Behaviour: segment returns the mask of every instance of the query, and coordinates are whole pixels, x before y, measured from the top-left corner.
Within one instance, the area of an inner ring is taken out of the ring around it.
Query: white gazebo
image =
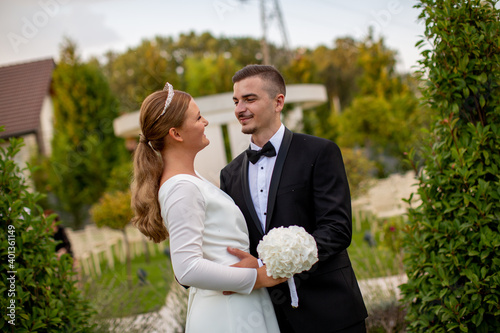
[[[210,145],[198,154],[195,163],[195,168],[204,177],[215,184],[219,185],[219,172],[228,162],[226,158],[226,151],[224,143],[223,126],[227,126],[227,134],[229,138],[231,157],[235,157],[248,147],[250,137],[241,132],[241,127],[234,114],[233,94],[229,92],[195,98],[196,102],[200,109],[202,114],[209,122],[205,132],[210,141]],[[286,104],[292,105],[293,109],[287,113],[287,118],[282,120],[286,126],[293,130],[300,130],[303,110],[317,106],[327,101],[326,87],[319,84],[295,84],[287,86],[287,92],[285,100]],[[114,120],[114,131],[117,136],[122,137],[135,144],[140,133],[139,118],[139,110],[121,116]]]

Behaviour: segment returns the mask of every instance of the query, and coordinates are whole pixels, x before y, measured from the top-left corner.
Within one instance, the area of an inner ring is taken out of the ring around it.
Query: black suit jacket
[[[352,232],[350,193],[340,149],[331,141],[308,135],[293,133],[286,128],[284,136],[276,161],[269,190],[266,227],[263,231],[254,208],[248,184],[248,160],[245,152],[239,155],[221,171],[221,189],[230,195],[241,210],[248,225],[251,253],[257,257],[256,247],[262,238],[270,229],[281,226],[299,225],[305,228],[317,240],[319,260],[308,272],[295,275],[295,281],[299,298],[299,307],[295,309],[291,307],[288,285],[284,283],[269,289],[282,332],[291,332],[290,327],[296,332],[332,332],[364,320],[368,315],[346,249],[350,245]]]

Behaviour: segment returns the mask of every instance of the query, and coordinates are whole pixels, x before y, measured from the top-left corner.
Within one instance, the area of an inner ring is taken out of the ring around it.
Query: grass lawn
[[[151,257],[147,264],[144,256],[138,256],[132,260],[132,288],[128,287],[126,271],[126,265],[118,262],[113,270],[106,267],[102,267],[102,276],[88,279],[84,282],[83,291],[84,297],[88,298],[96,308],[98,312],[96,320],[103,319],[125,317],[158,310],[165,305],[166,297],[173,279],[173,274],[169,257],[162,253],[158,253]],[[139,268],[146,272],[146,283],[140,283],[138,273]]]
[[[361,217],[353,217],[353,235],[351,244],[348,251],[357,279],[365,279],[395,275],[401,274],[404,272],[402,267],[400,255],[398,255],[387,246],[381,238],[383,235],[382,225],[385,221],[369,216],[362,216],[360,223],[356,223],[356,219]],[[371,246],[364,240],[365,232],[370,231],[374,237],[377,244],[376,246]]]

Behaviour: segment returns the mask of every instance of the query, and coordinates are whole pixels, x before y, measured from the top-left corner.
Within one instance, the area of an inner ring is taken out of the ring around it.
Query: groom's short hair
[[[232,82],[235,83],[247,78],[255,76],[260,77],[264,81],[266,86],[265,89],[268,93],[270,97],[274,98],[276,95],[281,94],[286,95],[286,87],[284,79],[280,72],[273,66],[267,65],[263,65],[251,64],[253,65],[248,65],[236,72],[232,78]]]

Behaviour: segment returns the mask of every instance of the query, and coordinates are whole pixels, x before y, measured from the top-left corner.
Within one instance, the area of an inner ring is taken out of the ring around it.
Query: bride
[[[243,216],[230,197],[199,175],[194,168],[194,160],[197,153],[210,143],[203,132],[208,123],[202,116],[193,98],[188,94],[174,89],[168,82],[164,90],[152,93],[143,102],[140,113],[140,123],[142,134],[134,156],[134,179],[132,189],[132,206],[135,211],[133,223],[141,232],[155,242],[160,242],[169,237],[172,264],[175,276],[180,284],[190,286],[186,327],[187,333],[204,332],[279,332],[272,303],[265,287],[273,286],[287,280],[268,277],[264,266],[259,268],[254,257],[246,253],[239,258],[228,253],[227,247],[249,252],[249,244],[247,227]],[[255,268],[242,268],[232,267],[241,260],[255,260]]]

